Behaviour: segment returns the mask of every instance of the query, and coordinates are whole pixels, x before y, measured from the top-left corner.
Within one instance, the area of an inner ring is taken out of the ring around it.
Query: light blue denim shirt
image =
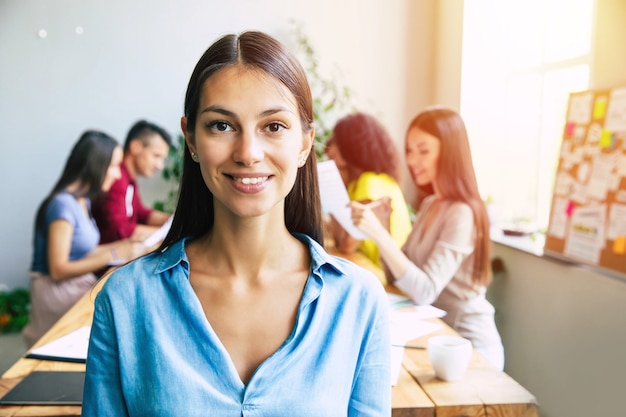
[[[311,269],[300,303],[294,328],[280,348],[259,366],[247,385],[242,382],[228,353],[214,332],[188,279],[189,268],[184,239],[160,252],[141,258],[115,271],[97,296],[89,346],[83,404],[83,416],[186,416],[241,416],[294,417],[391,416],[390,351],[388,304],[382,285],[372,273],[348,261],[327,254],[321,246],[305,235],[296,236],[310,247]]]

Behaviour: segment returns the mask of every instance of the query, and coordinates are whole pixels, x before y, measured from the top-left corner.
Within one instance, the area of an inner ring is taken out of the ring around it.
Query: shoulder
[[[346,300],[353,297],[363,303],[371,302],[378,303],[385,298],[385,292],[382,284],[374,274],[373,272],[346,259],[329,254],[318,244],[309,237],[304,235],[299,235],[305,237],[305,243],[308,242],[311,254],[312,262],[312,273],[319,278],[324,292],[328,295],[334,295],[339,300]]]
[[[458,231],[466,231],[462,233],[472,233],[475,224],[473,212],[470,206],[466,203],[458,201],[451,201],[448,200],[441,202],[441,206],[437,207],[437,213],[435,223],[438,223],[443,230]]]
[[[331,259],[333,264],[339,272],[339,277],[344,280],[349,281],[351,286],[354,285],[368,288],[375,287],[382,287],[382,285],[373,272],[351,261],[341,257],[328,254],[329,258]]]
[[[77,205],[77,201],[75,197],[70,194],[66,192],[60,192],[53,196],[50,200],[49,206],[53,207],[62,206],[73,206]]]
[[[119,194],[125,194],[127,189],[130,184],[130,177],[123,164],[122,165],[121,174],[120,178],[116,179],[111,186],[108,192],[102,194],[109,198],[112,196]]]
[[[446,213],[449,216],[453,216],[464,220],[469,219],[473,219],[473,212],[471,208],[467,203],[460,201],[453,201],[449,203]]]
[[[394,193],[394,191],[401,191],[397,182],[390,176],[384,173],[368,172],[363,173],[352,183],[350,188],[351,192],[351,198],[354,200],[362,200],[369,199],[374,200],[383,196],[387,196]]]
[[[57,218],[73,217],[81,209],[75,197],[68,193],[63,192],[55,195],[51,198],[46,209],[46,217],[50,220]]]
[[[362,318],[368,317],[373,320],[388,308],[387,295],[382,284],[372,272],[348,260],[333,255],[329,255],[333,260],[334,265],[338,267],[340,273],[336,274],[326,273],[322,269],[323,290],[324,298],[333,308],[346,312],[350,311],[357,312],[358,316]]]
[[[141,294],[158,286],[159,279],[158,266],[161,260],[162,254],[157,252],[153,252],[134,260],[115,269],[107,276],[101,292],[109,298],[120,300],[130,299],[134,300],[137,294]]]

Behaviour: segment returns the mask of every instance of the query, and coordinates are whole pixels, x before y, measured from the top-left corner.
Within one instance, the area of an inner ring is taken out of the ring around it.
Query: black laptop
[[[81,405],[82,401],[85,372],[35,371],[28,375],[13,388],[4,395],[0,400],[0,405]]]

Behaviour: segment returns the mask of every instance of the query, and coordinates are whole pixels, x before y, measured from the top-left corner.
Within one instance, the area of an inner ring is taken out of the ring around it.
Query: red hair
[[[399,150],[382,124],[374,116],[359,112],[344,117],[337,122],[333,130],[331,141],[337,145],[342,157],[348,164],[355,178],[364,172],[385,173],[400,183],[402,175]]]

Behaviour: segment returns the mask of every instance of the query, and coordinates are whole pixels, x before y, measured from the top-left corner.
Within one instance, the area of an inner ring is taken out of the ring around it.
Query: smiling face
[[[417,128],[411,128],[407,134],[405,150],[406,152],[406,160],[412,179],[417,186],[424,186],[430,184],[436,185],[435,181],[437,174],[437,167],[439,158],[441,142],[438,138],[423,131]]]
[[[285,197],[293,187],[299,166],[298,161],[307,157],[312,145],[313,132],[304,132],[295,98],[289,90],[274,78],[260,71],[247,69],[241,66],[229,66],[217,72],[205,81],[202,90],[197,120],[193,135],[187,132],[186,119],[181,120],[189,151],[197,154],[203,180],[213,195],[216,212],[222,207],[241,217],[259,216],[273,209],[282,211]]]

